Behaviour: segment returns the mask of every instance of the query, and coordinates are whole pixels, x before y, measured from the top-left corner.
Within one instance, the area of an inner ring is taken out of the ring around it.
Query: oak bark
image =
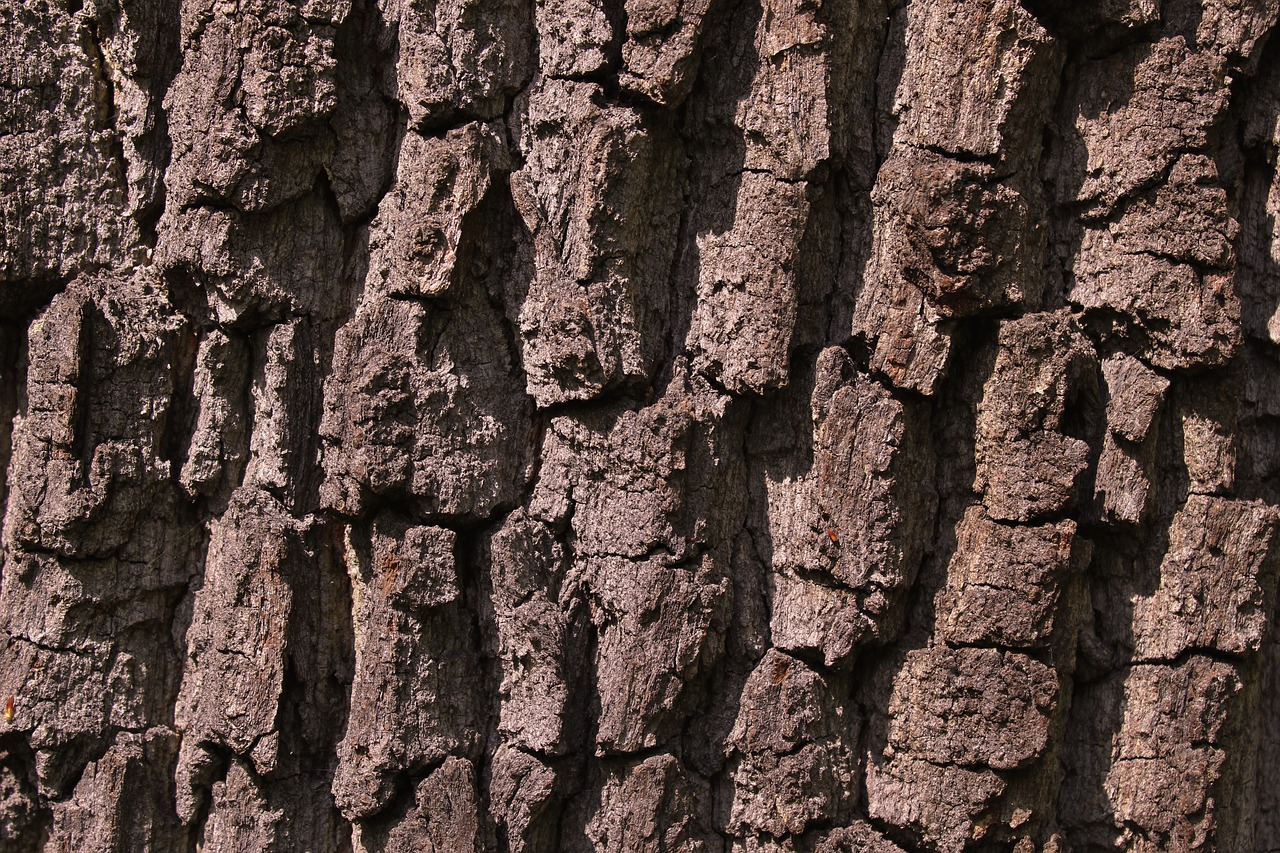
[[[1280,635],[1276,630],[1280,540],[1280,1],[1269,0],[373,0],[6,0],[0,17],[0,671],[0,851],[735,851],[1280,851]]]

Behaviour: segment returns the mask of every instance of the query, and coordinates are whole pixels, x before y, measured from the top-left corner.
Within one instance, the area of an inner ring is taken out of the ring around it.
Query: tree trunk
[[[7,0],[0,12],[0,480],[4,519],[0,576],[0,851],[736,851],[1275,851],[1280,844],[1280,636],[1274,631],[1280,544],[1280,62],[1276,0],[805,0]]]

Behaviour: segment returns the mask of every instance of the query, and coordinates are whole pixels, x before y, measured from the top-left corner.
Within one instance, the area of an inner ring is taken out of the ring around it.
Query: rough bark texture
[[[1280,533],[1280,0],[6,0],[0,8],[0,703],[0,851],[699,851],[703,853],[1280,851]]]

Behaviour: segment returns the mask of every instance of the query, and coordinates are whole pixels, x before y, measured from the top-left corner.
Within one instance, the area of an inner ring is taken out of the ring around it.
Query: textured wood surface
[[[1280,500],[1280,1],[1255,0],[5,0],[0,6],[0,503],[0,851],[838,853],[1280,850],[1280,635],[1276,635]]]

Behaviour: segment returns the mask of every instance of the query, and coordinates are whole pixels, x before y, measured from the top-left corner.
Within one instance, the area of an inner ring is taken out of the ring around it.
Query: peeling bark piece
[[[506,98],[515,93],[532,72],[529,5],[511,0],[443,0],[401,0],[393,5],[389,18],[398,24],[399,51],[395,77],[400,101],[408,111],[411,126],[419,128],[455,120],[460,115],[485,119],[495,118],[502,113]]]
[[[122,549],[144,528],[165,525],[163,508],[170,504],[170,431],[180,427],[170,423],[175,382],[170,370],[186,337],[183,323],[146,273],[131,280],[107,276],[73,282],[30,326],[25,406],[13,425],[13,460],[8,479],[10,492],[5,521],[5,542],[74,557],[102,557]]]
[[[893,99],[893,115],[899,119],[894,141],[923,148],[940,148],[953,155],[1019,159],[1038,130],[1037,123],[1056,82],[1060,58],[1053,40],[1034,17],[1013,0],[989,3],[972,0],[948,0],[907,7],[903,72]]]
[[[255,777],[244,763],[233,760],[226,770],[226,778],[213,784],[208,814],[203,827],[201,850],[207,853],[233,853],[250,849],[267,853],[284,853],[288,851],[339,849],[349,844],[349,833],[333,809],[326,786],[319,780],[308,780],[303,787],[281,790],[280,786],[296,783],[293,779],[265,783]]]
[[[872,225],[870,253],[853,305],[850,332],[870,344],[869,368],[899,387],[928,396],[935,395],[947,370],[951,347],[951,316],[1024,300],[1039,293],[1038,276],[1018,277],[1044,244],[1037,230],[1019,231],[1028,214],[1024,199],[1015,191],[995,181],[994,170],[988,165],[957,162],[931,152],[896,146],[883,163],[872,190]]]
[[[984,502],[994,518],[1010,521],[1028,521],[1063,510],[1075,500],[1075,478],[1088,466],[1088,447],[1085,443],[1058,433],[1042,432],[1012,441],[1003,448],[1005,455],[1001,460],[995,446],[983,453],[984,463],[979,468]]]
[[[1141,660],[1174,660],[1185,652],[1210,650],[1228,654],[1246,654],[1260,649],[1267,626],[1267,616],[1274,608],[1276,574],[1280,566],[1273,549],[1279,513],[1273,508],[1259,503],[1192,495],[1170,525],[1167,550],[1160,565],[1160,585],[1148,596],[1138,597],[1134,605],[1135,657]]]
[[[1157,418],[1170,382],[1131,356],[1118,354],[1104,360],[1101,366],[1107,390],[1106,416],[1108,429],[1104,438],[1095,478],[1095,502],[1107,520],[1138,525],[1144,518],[1151,503],[1158,437]]]
[[[261,213],[313,190],[324,169],[345,221],[364,214],[384,188],[391,132],[390,98],[385,81],[373,79],[386,70],[388,43],[359,6],[353,15],[348,0],[299,3],[271,0],[231,7],[208,2],[150,4],[121,2],[121,20],[108,24],[103,56],[110,70],[129,169],[131,205],[145,214],[202,205]],[[180,5],[183,13],[181,37],[176,19]],[[361,57],[353,68],[352,54]],[[157,197],[168,188],[168,199]],[[168,86],[168,99],[159,103]]]
[[[595,664],[600,714],[596,740],[599,753],[631,752],[664,744],[679,731],[680,720],[701,701],[725,643],[723,633],[731,608],[727,575],[731,541],[742,523],[741,464],[735,453],[742,425],[724,409],[727,399],[676,384],[689,406],[670,407],[665,399],[635,413],[620,406],[580,419],[565,417],[554,420],[544,446],[544,466],[531,503],[531,514],[557,526],[571,520],[575,543],[574,584],[589,599],[599,638]]]
[[[597,805],[586,826],[586,839],[593,849],[602,853],[656,853],[673,850],[708,853],[720,844],[710,827],[710,794],[705,784],[687,771],[678,759],[668,754],[659,754],[640,761],[608,767],[604,778]]]
[[[183,3],[183,63],[164,100],[173,147],[166,182],[169,191],[168,208],[175,211],[201,202],[231,203],[242,209],[263,210],[303,195],[313,184],[324,153],[323,147],[303,141],[321,130],[319,124],[337,105],[335,35],[350,11],[350,2],[310,3],[305,16],[296,5],[284,0],[267,0],[247,6],[228,6],[205,0]]]
[[[442,528],[415,526],[385,513],[373,521],[368,556],[348,551],[348,569],[352,574],[356,661],[346,733],[339,745],[332,789],[338,806],[349,820],[370,817],[390,805],[400,778],[422,770],[451,754],[464,753],[476,745],[485,702],[476,692],[481,679],[475,621],[464,603],[455,565],[456,533]]]
[[[561,802],[556,790],[557,774],[552,768],[528,753],[502,745],[494,756],[490,795],[490,813],[494,820],[498,837],[504,839],[511,853],[532,853],[543,850],[554,849],[559,831],[557,805]]]
[[[138,233],[127,216],[128,189],[111,122],[114,106],[99,47],[79,17],[59,7],[33,2],[15,2],[7,5],[0,19],[0,85],[5,93],[5,107],[0,112],[0,308],[9,311],[28,302],[27,281],[43,279],[67,279],[82,271],[126,262]]]
[[[1228,213],[1226,193],[1219,187],[1216,165],[1203,155],[1185,155],[1176,162],[1167,182],[1151,195],[1126,206],[1112,224],[1085,229],[1075,263],[1071,300],[1091,312],[1121,312],[1148,338],[1142,354],[1153,366],[1168,369],[1223,365],[1233,357],[1241,345],[1240,302],[1233,283],[1234,249],[1238,226]]]
[[[872,292],[896,292],[912,286],[920,289],[940,312],[948,316],[962,316],[1006,307],[1038,304],[1040,296],[1045,235],[1026,199],[988,164],[953,160],[926,150],[897,148],[880,170],[872,196],[876,219],[872,266],[866,275],[884,280],[872,287]]]
[[[1096,391],[1096,359],[1070,314],[1063,312],[1035,314],[1001,324],[995,366],[985,386],[977,415],[977,485],[988,513],[996,520],[1025,522],[1064,510],[1076,499],[1077,479],[1088,466],[1089,444],[1064,432],[1074,420],[1090,414],[1080,409]]]
[[[1066,311],[1030,315],[1001,324],[998,340],[999,347],[991,377],[985,385],[977,419],[978,439],[1025,435],[1035,431],[1057,430],[1061,428],[1071,406],[1093,375],[1095,356],[1073,317]]]
[[[803,185],[784,182],[767,173],[743,172],[736,190],[732,228],[725,232],[700,235],[697,240],[699,263],[696,307],[687,339],[695,368],[725,386],[730,392],[762,394],[788,382],[792,343],[797,313],[795,266],[809,208]]]
[[[1232,269],[1236,261],[1235,244],[1239,235],[1239,223],[1230,215],[1228,194],[1222,185],[1217,163],[1205,154],[1188,153],[1179,157],[1173,164],[1166,179],[1152,190],[1138,196],[1125,206],[1120,217],[1108,224],[1108,229],[1126,251],[1164,256],[1203,268]]]
[[[1095,502],[1106,521],[1134,525],[1141,524],[1146,517],[1153,499],[1152,478],[1155,463],[1154,442],[1136,447],[1127,446],[1111,433],[1104,437],[1095,477]]]
[[[424,850],[434,853],[483,853],[494,848],[482,818],[475,770],[471,762],[461,758],[449,757],[416,786],[412,805],[403,816],[382,822],[362,825],[354,832],[353,849],[358,853],[413,853]]]
[[[1073,564],[1081,561],[1072,556],[1077,524],[1069,520],[1043,526],[1011,526],[992,521],[979,506],[969,507],[956,532],[957,546],[947,573],[947,584],[937,607],[939,636],[951,644],[990,645],[1008,648],[1044,648],[1058,635],[1059,598]]]
[[[317,319],[334,317],[346,310],[341,278],[335,273],[343,268],[344,249],[341,225],[336,209],[325,200],[323,193],[313,192],[265,213],[243,214],[213,207],[167,208],[159,226],[161,233],[156,249],[156,261],[169,279],[196,285],[211,306],[214,319],[227,326],[249,326],[282,320],[285,316],[305,314]]]
[[[525,450],[529,435],[529,410],[506,355],[507,347],[496,313],[483,294],[470,292],[477,284],[472,282],[455,304],[431,305],[401,300],[376,300],[364,304],[336,336],[333,372],[325,384],[324,412],[320,426],[325,474],[321,504],[354,517],[376,496],[415,501],[424,511],[464,518],[483,518],[500,505],[514,501],[525,472]]]
[[[1254,737],[1251,725],[1240,718],[1250,713],[1253,700],[1242,671],[1228,663],[1191,653],[1174,664],[1139,664],[1081,690],[1072,722],[1077,735],[1067,746],[1065,784],[1059,800],[1061,818],[1067,836],[1086,844],[1114,846],[1124,849],[1172,849],[1207,852],[1248,836],[1249,827],[1236,824],[1236,796],[1252,798],[1254,762],[1231,761],[1231,752]]]
[[[852,170],[856,184],[868,187],[874,167],[872,113],[875,96],[875,81],[888,13],[883,0],[858,0],[818,3],[789,0],[766,0],[727,16],[718,16],[713,3],[697,45],[698,85],[690,102],[691,117],[703,124],[691,141],[693,151],[710,141],[711,158],[705,173],[712,184],[736,177],[741,166],[789,182],[812,181],[811,190],[825,179],[827,167]],[[686,31],[680,28],[669,36],[673,43]],[[693,5],[683,1],[682,13]],[[624,57],[633,45],[624,44]],[[712,229],[723,230],[722,221]]]
[[[893,749],[941,765],[953,764],[1007,770],[1026,766],[1040,756],[1047,744],[1050,722],[1057,707],[1058,678],[1054,670],[1025,655],[991,649],[963,648],[955,649],[939,646],[908,652],[896,679],[888,708],[888,740]]]
[[[825,679],[802,661],[771,648],[755,667],[743,688],[738,715],[728,739],[728,746],[745,755],[765,753],[788,754],[806,743],[841,737],[846,730],[845,710]]]
[[[526,293],[514,293],[529,394],[542,406],[569,400],[589,399],[619,385],[645,386],[651,379],[667,333],[669,297],[666,290],[679,219],[669,214],[677,202],[675,169],[678,149],[668,129],[630,108],[597,105],[603,94],[596,84],[544,79],[531,88],[516,130],[526,165],[511,176],[511,192],[532,240],[533,268]],[[565,136],[578,140],[572,147],[561,144]]]
[[[1130,442],[1139,443],[1146,439],[1154,423],[1170,381],[1151,370],[1138,360],[1126,355],[1118,354],[1105,359],[1101,365],[1108,393],[1106,412],[1108,427],[1116,435]]]
[[[1157,839],[1161,847],[1191,851],[1212,850],[1213,830],[1223,806],[1212,796],[1215,783],[1222,778],[1228,743],[1223,736],[1232,701],[1242,686],[1238,673],[1230,665],[1194,655],[1178,666],[1134,666],[1124,683],[1124,719],[1116,742],[1114,758],[1104,784],[1121,846],[1137,845],[1140,839]]]
[[[1210,374],[1187,385],[1177,399],[1176,411],[1180,422],[1184,462],[1186,466],[1190,492],[1200,494],[1230,494],[1236,487],[1236,474],[1238,455],[1239,401],[1245,394],[1238,374],[1229,371],[1225,376]]]
[[[1265,43],[1266,34],[1276,25],[1280,12],[1275,3],[1269,1],[1264,3],[1200,7],[1193,3],[1175,5],[1168,11],[1171,24],[1195,24],[1195,43],[1224,56],[1250,74],[1258,70],[1259,50]]]
[[[812,217],[811,204],[821,197],[807,182],[847,147],[844,64],[839,62],[854,40],[832,36],[832,27],[847,23],[848,7],[821,9],[815,4],[784,2],[764,2],[747,44],[747,31],[727,34],[730,43],[721,48],[734,56],[747,52],[763,58],[752,73],[735,61],[711,74],[708,91],[695,102],[694,111],[724,143],[741,151],[741,163],[709,169],[711,186],[691,220],[696,231],[696,256],[686,263],[697,275],[697,299],[686,340],[695,368],[733,393],[764,394],[787,384],[800,302],[808,295],[800,268],[804,262],[802,249]]]
[[[1120,200],[1164,175],[1183,151],[1203,149],[1211,130],[1228,106],[1227,60],[1210,52],[1196,50],[1180,35],[1149,43],[1135,45],[1086,65],[1078,75],[1076,90],[1068,97],[1080,106],[1074,119],[1079,148],[1067,150],[1064,167],[1078,178],[1062,186],[1065,191],[1076,190],[1062,201],[1089,201],[1099,216],[1105,216]]]
[[[214,755],[224,751],[252,759],[256,773],[269,775],[275,768],[278,756],[277,718],[284,689],[286,662],[286,629],[293,610],[293,588],[307,576],[307,560],[296,524],[279,502],[262,491],[244,489],[236,491],[225,514],[212,525],[204,581],[194,599],[192,620],[186,636],[187,658],[175,712],[175,724],[183,734],[182,751],[176,773],[179,814],[187,821],[195,814],[196,802]]]
[[[689,94],[699,63],[698,41],[702,31],[704,19],[711,7],[711,0],[627,0],[624,6],[626,14],[626,40],[622,47],[622,68],[619,74],[619,82],[623,88],[643,95],[658,104],[677,108]]]
[[[868,601],[853,591],[812,581],[775,566],[773,601],[770,625],[771,638],[778,648],[800,653],[815,651],[822,655],[824,666],[841,668],[851,662],[857,649],[878,635],[889,633],[883,617],[887,610],[888,598],[872,595]]]
[[[173,732],[157,728],[139,733],[123,732],[117,735],[102,757],[88,765],[69,798],[53,805],[51,826],[41,846],[51,845],[51,849],[106,853],[129,849],[179,849],[186,841],[186,832],[173,814],[172,793],[168,773],[177,749],[177,738]]]
[[[852,764],[847,754],[832,754],[836,750],[806,743],[793,753],[756,761],[746,760],[729,764],[733,771],[728,830],[735,834],[756,831],[779,837],[803,833],[809,827],[824,821],[847,819],[849,810],[847,804],[849,786],[853,784]]]
[[[719,796],[727,801],[729,832],[740,835],[744,829],[778,836],[803,834],[815,821],[848,819],[847,793],[854,777],[854,760],[849,743],[856,739],[856,729],[826,680],[796,659],[771,649],[756,666],[743,689],[738,715],[727,743],[736,755],[730,780],[723,783]]]
[[[550,77],[585,77],[602,70],[611,59],[614,30],[604,0],[536,0],[535,17],[538,39],[538,54],[541,72]]]
[[[919,568],[925,531],[932,528],[937,499],[929,485],[934,460],[923,437],[929,430],[922,410],[912,402],[896,400],[881,384],[857,373],[844,350],[831,347],[819,354],[814,373],[790,387],[779,400],[777,413],[762,413],[751,435],[753,464],[763,469],[759,530],[769,532],[766,547],[774,571],[771,635],[778,648],[796,652],[818,651],[830,667],[848,664],[856,648],[874,638],[887,639],[895,631],[903,599]]]
[[[282,4],[268,12],[262,28],[242,27],[250,20],[244,17],[233,26],[234,35],[247,50],[241,54],[240,83],[244,114],[254,128],[272,137],[279,137],[312,118],[330,113],[337,104],[334,76],[337,64],[334,52],[335,26],[341,24],[349,12],[350,3],[340,0],[331,4],[309,3],[309,18],[295,18],[283,27],[276,14],[288,19],[292,10]]]
[[[254,360],[259,369],[252,382],[253,415],[247,467],[243,484],[271,491],[294,511],[304,510],[316,487],[314,457],[316,450],[314,436],[319,416],[319,382],[315,334],[309,321],[299,318],[273,327],[263,338]]]
[[[741,129],[745,146],[743,166],[748,170],[765,170],[783,181],[798,181],[809,177],[832,157],[833,131],[840,133],[842,92],[835,83],[842,39],[832,37],[824,14],[839,15],[834,9],[804,0],[764,0],[752,47],[760,58],[748,94],[737,106],[735,124]]]
[[[908,586],[914,578],[922,555],[921,546],[933,522],[934,496],[927,484],[932,466],[931,453],[918,439],[928,431],[922,410],[896,399],[877,382],[858,375],[854,381],[834,391],[824,419],[817,429],[814,462],[817,479],[818,540],[833,560],[828,571],[838,582],[870,599],[879,593],[889,597]]]
[[[414,132],[407,133],[401,144],[395,185],[384,198],[370,229],[370,258],[367,285],[379,293],[415,297],[435,297],[448,293],[461,276],[458,267],[466,262],[464,242],[477,223],[467,221],[500,176],[510,170],[510,156],[501,135],[502,125],[473,123],[450,131],[442,137],[426,137]]]
[[[235,850],[252,849],[266,851],[283,851],[280,828],[284,818],[281,811],[272,809],[245,767],[240,761],[233,761],[226,770],[226,777],[212,786],[211,800],[203,834],[207,841],[203,848],[213,853],[231,853]]]
[[[657,560],[633,562],[618,558],[593,561],[590,568],[599,602],[599,645],[596,656],[596,687],[600,709],[596,740],[598,755],[635,752],[671,743],[680,731],[683,718],[705,697],[707,685],[724,650],[724,630],[729,617],[730,593],[728,581],[716,571],[713,559],[705,555],[689,568],[669,567]]]
[[[1005,791],[1006,782],[990,770],[972,770],[957,766],[939,766],[900,754],[889,759],[874,754],[869,757],[866,772],[866,785],[869,816],[875,820],[916,832],[943,853],[960,853],[974,836],[978,817]]]
[[[203,495],[210,497],[228,495],[233,484],[239,480],[246,460],[245,403],[243,390],[248,384],[248,349],[242,341],[212,329],[199,342],[191,391],[195,407],[194,425],[179,480],[189,496]]]
[[[518,509],[491,538],[486,555],[492,577],[492,604],[498,633],[499,655],[502,663],[501,706],[498,726],[506,741],[513,746],[548,754],[562,754],[567,748],[565,733],[571,679],[582,669],[583,662],[570,629],[569,617],[556,598],[566,569],[566,554],[550,530]]]
[[[872,349],[869,365],[873,372],[884,375],[894,387],[910,390],[926,396],[936,394],[946,373],[951,350],[952,332],[941,310],[930,302],[921,289],[897,277],[871,276],[858,295],[852,319],[852,334],[870,341]]]
[[[542,469],[530,506],[530,515],[557,526],[571,520],[577,554],[582,557],[623,557],[637,562],[661,554],[674,565],[708,551],[724,557],[744,515],[743,472],[739,451],[743,426],[740,409],[732,407],[730,398],[714,391],[696,376],[674,380],[663,397],[637,412],[619,404],[578,416],[553,418],[544,444]]]
[[[134,218],[149,216],[162,202],[164,190],[164,169],[169,141],[165,132],[165,120],[160,114],[163,89],[178,66],[177,29],[171,26],[167,9],[144,3],[125,2],[116,15],[101,15],[110,21],[111,27],[100,32],[96,39],[97,55],[91,55],[98,86],[109,89],[107,93],[96,92],[99,110],[108,94],[114,110],[113,123],[118,134],[125,167],[128,209]],[[152,37],[139,38],[144,33]]]
[[[580,418],[555,418],[543,447],[543,467],[531,503],[531,514],[554,525],[572,524],[576,556],[573,569],[579,588],[589,599],[600,640],[596,660],[596,686],[601,708],[596,745],[602,754],[636,751],[662,745],[678,732],[682,718],[701,701],[724,644],[723,630],[732,611],[728,575],[732,541],[744,515],[739,416],[727,410],[728,400],[697,384],[695,375],[692,387],[679,380],[668,388],[670,396],[636,412],[618,405]],[[677,394],[685,404],[670,406]]]

